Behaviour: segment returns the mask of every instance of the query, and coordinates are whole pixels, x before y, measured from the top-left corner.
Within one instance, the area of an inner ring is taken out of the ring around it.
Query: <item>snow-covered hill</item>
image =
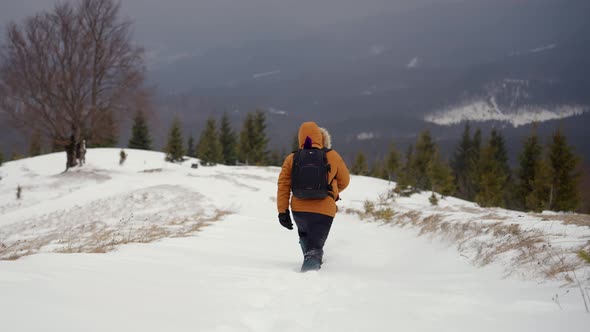
[[[425,121],[441,125],[454,125],[466,121],[479,122],[494,121],[505,122],[517,127],[533,123],[537,123],[580,115],[590,110],[590,106],[573,103],[545,103],[541,102],[546,96],[548,91],[554,90],[554,82],[543,80],[535,80],[511,79],[507,78],[499,81],[486,84],[481,92],[454,105],[433,112],[425,116]]]
[[[529,106],[524,106],[519,108],[504,111],[500,108],[491,100],[478,100],[461,106],[451,107],[444,111],[440,111],[425,117],[425,121],[441,125],[454,125],[465,121],[478,122],[494,121],[505,122],[517,127],[533,123],[537,123],[580,115],[587,111],[587,108],[579,105],[563,105],[555,107]]]
[[[194,159],[181,164],[165,163],[162,153],[131,150],[124,166],[118,165],[119,149],[92,149],[87,153],[88,165],[62,173],[65,156],[59,153],[6,163],[0,167],[0,312],[2,331],[387,331],[395,330],[414,331],[586,331],[590,323],[581,292],[588,292],[589,268],[578,265],[543,280],[533,261],[525,262],[519,257],[549,243],[557,260],[570,261],[569,249],[579,248],[590,236],[584,216],[547,214],[530,215],[497,209],[481,209],[473,204],[452,198],[441,199],[439,207],[429,206],[427,193],[406,198],[386,196],[393,184],[367,177],[354,177],[345,192],[326,247],[326,262],[320,272],[297,273],[301,260],[296,232],[281,228],[276,219],[275,198],[278,167],[190,167]],[[537,238],[529,247],[514,245],[514,238],[528,239]],[[16,200],[16,187],[22,187],[22,199]],[[569,274],[576,279],[568,284],[563,277]],[[385,210],[392,213],[370,213]]]

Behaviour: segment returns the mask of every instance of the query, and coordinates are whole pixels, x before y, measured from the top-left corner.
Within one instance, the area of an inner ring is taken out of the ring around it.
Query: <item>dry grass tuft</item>
[[[362,215],[362,212],[359,210],[351,208],[346,208],[344,211],[345,214],[352,215]]]
[[[415,225],[420,227],[419,235],[422,235],[431,233],[435,233],[441,230],[441,224],[445,216],[438,214],[434,214],[421,219],[417,218]]]
[[[50,252],[63,253],[105,253],[115,250],[120,246],[131,243],[149,243],[165,238],[187,237],[193,235],[204,227],[222,219],[233,212],[230,211],[217,209],[210,217],[195,216],[174,220],[161,224],[143,224],[137,225],[127,224],[131,220],[126,220],[115,229],[102,222],[97,222],[81,225],[70,230],[60,238],[54,234],[38,237],[31,240],[17,241],[9,245],[0,246],[0,260],[16,260],[22,257],[37,253],[47,246],[57,247]]]
[[[544,232],[535,228],[529,229],[523,229],[520,224],[504,222],[510,218],[492,212],[485,214],[488,210],[477,208],[463,207],[459,210],[441,208],[437,210],[443,212],[424,216],[421,211],[409,211],[402,213],[394,213],[387,215],[388,223],[401,226],[410,225],[419,228],[419,235],[441,236],[451,243],[456,243],[459,251],[469,253],[475,251],[476,253],[472,259],[474,263],[480,266],[484,266],[496,261],[504,261],[508,275],[522,268],[527,270],[542,278],[549,279],[557,279],[562,278],[567,282],[572,282],[572,275],[584,262],[574,254],[583,250],[590,249],[590,240],[586,245],[574,250],[556,254]],[[547,220],[558,220],[567,224],[590,225],[589,215],[536,215]],[[386,206],[383,202],[375,203],[367,200],[364,204],[364,212],[348,209],[347,213],[359,215],[364,218],[368,216],[380,220],[378,211],[382,211]],[[478,221],[451,221],[449,217],[457,212],[468,212],[478,215]]]
[[[412,224],[414,225],[418,223],[422,215],[421,212],[417,211],[408,211],[408,212],[401,214],[396,218],[397,222],[394,223],[400,225]]]
[[[569,275],[570,273],[580,267],[580,263],[568,262],[559,262],[549,266],[549,267],[545,272],[545,276],[550,279],[558,279],[559,275],[560,276],[564,274],[567,282],[574,282]],[[570,278],[569,280],[566,278]]]
[[[559,214],[555,215],[537,214],[531,214],[534,216],[539,218],[544,221],[560,221],[566,224],[570,224],[579,226],[583,226],[590,227],[590,215],[584,214],[575,214]]]

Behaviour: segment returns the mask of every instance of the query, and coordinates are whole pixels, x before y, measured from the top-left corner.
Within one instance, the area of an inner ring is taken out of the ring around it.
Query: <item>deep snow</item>
[[[563,286],[561,281],[524,280],[514,276],[504,279],[505,267],[500,263],[479,268],[447,242],[417,236],[417,230],[361,221],[357,215],[344,213],[348,209],[359,209],[366,199],[376,200],[391,187],[386,181],[354,176],[349,187],[343,194],[343,201],[326,246],[326,263],[320,272],[297,273],[302,258],[295,233],[282,228],[276,220],[275,195],[279,168],[231,167],[226,166],[190,168],[192,160],[180,165],[164,163],[162,153],[131,150],[124,166],[118,166],[118,149],[95,149],[88,152],[86,166],[61,174],[65,158],[64,154],[54,154],[7,163],[0,168],[0,243],[29,255],[14,261],[0,261],[0,320],[3,331],[315,331],[558,331],[587,331],[590,321],[578,289]],[[61,254],[52,251],[70,251],[108,244],[116,238],[136,240],[135,235],[155,228],[173,236],[152,243],[119,245],[115,251],[104,254],[81,253]],[[435,210],[427,204],[427,196],[398,199],[396,207],[421,211]],[[438,209],[449,210],[471,204],[448,197]],[[581,226],[563,226],[573,241],[579,241]],[[23,199],[17,202],[15,195],[17,185],[23,186]],[[109,235],[102,240],[90,241],[99,231]],[[454,218],[471,218],[467,209]],[[190,234],[193,225],[207,225]]]

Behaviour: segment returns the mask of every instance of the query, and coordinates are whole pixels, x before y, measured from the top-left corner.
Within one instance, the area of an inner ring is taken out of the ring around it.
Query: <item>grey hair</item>
[[[332,146],[331,141],[331,136],[327,129],[321,127],[319,128],[323,138],[323,146],[326,148],[331,149]]]

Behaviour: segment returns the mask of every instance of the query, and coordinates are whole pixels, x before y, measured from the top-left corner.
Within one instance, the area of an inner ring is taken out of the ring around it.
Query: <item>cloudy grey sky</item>
[[[234,45],[255,40],[286,38],[300,34],[319,26],[331,24],[337,21],[355,19],[373,15],[386,11],[399,11],[423,5],[427,3],[457,0],[234,0],[122,0],[122,9],[123,15],[131,18],[134,22],[135,39],[146,48],[149,57],[167,57],[171,59],[202,51],[212,47]],[[18,21],[40,10],[51,8],[58,0],[0,0],[0,24],[3,28],[11,20]]]

